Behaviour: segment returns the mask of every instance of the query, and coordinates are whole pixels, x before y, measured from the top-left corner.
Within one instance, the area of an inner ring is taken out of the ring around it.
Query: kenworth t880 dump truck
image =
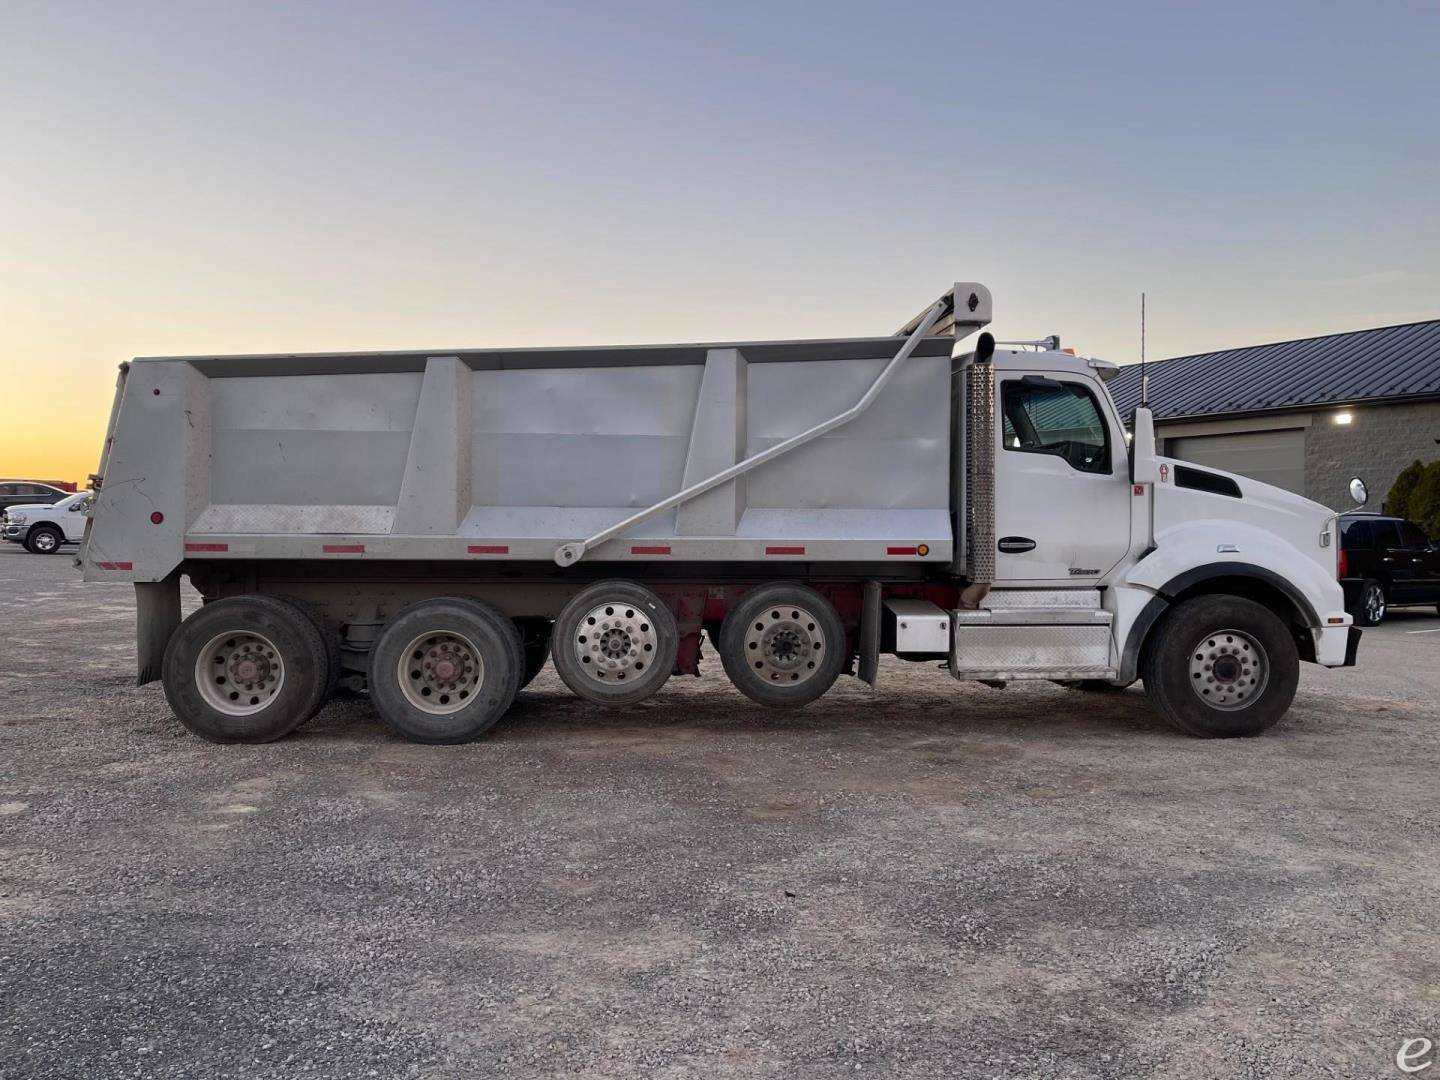
[[[673,674],[698,674],[703,634],[738,690],[766,706],[805,706],[846,673],[874,683],[880,655],[944,664],[955,678],[993,683],[1042,679],[1102,688],[1142,681],[1156,708],[1187,733],[1211,737],[1255,734],[1276,722],[1292,703],[1301,660],[1330,667],[1353,664],[1358,640],[1336,579],[1337,523],[1331,510],[1257,481],[1157,457],[1149,410],[1135,411],[1133,443],[1104,384],[1115,366],[1051,348],[999,348],[988,332],[992,297],[981,284],[961,282],[891,337],[618,347],[144,358],[122,366],[81,561],[87,580],[136,583],[139,682],[161,678],[175,715],[198,736],[226,743],[283,737],[315,713],[338,685],[367,690],[379,715],[406,739],[439,743],[467,741],[496,724],[548,657],[573,693],[602,705],[626,707],[654,695]],[[180,578],[199,589],[205,604],[181,622]]]

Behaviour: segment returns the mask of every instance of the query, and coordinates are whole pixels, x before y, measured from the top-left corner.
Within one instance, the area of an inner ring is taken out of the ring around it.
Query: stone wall
[[[1305,438],[1306,497],[1336,509],[1348,509],[1353,506],[1347,490],[1350,477],[1358,475],[1365,480],[1370,494],[1369,509],[1378,510],[1400,470],[1416,459],[1429,463],[1440,457],[1440,402],[1375,406],[1358,406],[1350,410],[1354,420],[1347,426],[1334,423],[1334,411],[1316,410]]]

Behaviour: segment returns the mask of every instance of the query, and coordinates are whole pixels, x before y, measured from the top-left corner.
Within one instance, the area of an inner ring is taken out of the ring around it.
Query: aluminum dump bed
[[[979,285],[964,284],[897,337],[592,348],[460,350],[353,354],[136,359],[123,372],[85,552],[87,579],[157,581],[187,559],[595,561],[661,560],[699,562],[789,559],[808,562],[950,561],[952,550],[952,352],[958,340],[989,321],[990,295]]]

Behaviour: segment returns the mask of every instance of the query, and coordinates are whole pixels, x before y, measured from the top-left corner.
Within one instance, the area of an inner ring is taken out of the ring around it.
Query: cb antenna
[[[1141,384],[1140,403],[1141,407],[1148,407],[1148,376],[1145,369],[1146,357],[1146,294],[1142,290],[1140,312],[1140,350]]]

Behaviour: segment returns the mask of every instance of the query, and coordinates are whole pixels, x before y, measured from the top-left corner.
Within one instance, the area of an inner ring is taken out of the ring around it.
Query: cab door
[[[1131,540],[1131,489],[1123,431],[1108,399],[1095,380],[1064,372],[998,372],[996,474],[996,582],[1034,585],[1093,586],[1128,553]]]

